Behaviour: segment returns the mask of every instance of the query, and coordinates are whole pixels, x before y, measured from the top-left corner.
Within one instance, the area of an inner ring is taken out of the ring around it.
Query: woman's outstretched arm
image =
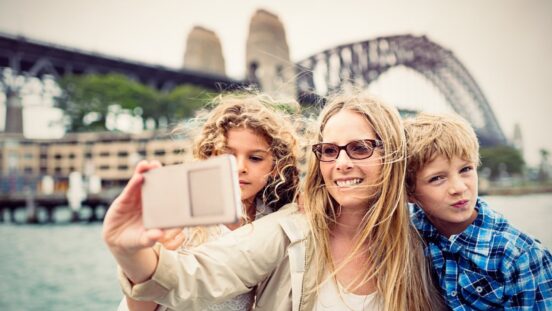
[[[153,162],[141,161],[137,166],[132,177],[123,191],[114,201],[110,207],[105,217],[103,227],[103,238],[109,249],[124,273],[132,283],[140,283],[149,279],[155,270],[158,260],[157,256],[152,247],[163,235],[163,231],[158,229],[145,229],[143,225],[142,216],[141,187],[144,179],[143,174],[150,170],[162,166],[157,162]]]

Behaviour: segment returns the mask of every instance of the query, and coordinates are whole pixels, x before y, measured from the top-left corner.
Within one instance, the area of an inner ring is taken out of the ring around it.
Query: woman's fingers
[[[163,237],[163,231],[159,229],[150,229],[148,230],[147,230],[141,235],[140,240],[140,245],[143,247],[151,247],[158,241]]]
[[[157,161],[153,161],[149,162],[145,160],[143,160],[138,163],[136,167],[133,175],[123,190],[119,197],[119,201],[124,204],[138,205],[140,201],[141,190],[141,186],[143,182],[144,178],[143,173],[153,169],[161,167],[161,163]]]
[[[135,169],[135,175],[136,173],[140,173],[140,174],[148,171],[152,169],[158,168],[162,166],[160,162],[156,160],[150,161],[145,160],[141,160],[137,165]]]
[[[183,243],[186,239],[186,237],[181,228],[178,228],[174,229],[166,230],[164,235],[163,238],[158,241],[162,243],[165,248],[171,250],[175,250],[179,248]]]

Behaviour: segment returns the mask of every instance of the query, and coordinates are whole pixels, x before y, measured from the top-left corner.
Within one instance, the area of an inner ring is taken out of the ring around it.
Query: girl
[[[124,291],[133,297],[152,299],[163,304],[187,310],[200,309],[208,301],[233,297],[264,281],[257,289],[256,310],[333,310],[338,309],[361,310],[433,310],[439,308],[438,294],[433,287],[418,238],[409,221],[404,188],[405,166],[405,136],[398,112],[376,100],[359,95],[335,97],[321,112],[301,198],[303,210],[287,208],[241,228],[214,243],[206,243],[182,256],[176,256],[162,249],[149,247],[163,234],[158,230],[145,231],[140,242],[123,239],[126,225],[132,221],[112,213],[104,224],[104,239],[121,267],[120,281]],[[139,213],[139,208],[120,208],[130,214]]]
[[[241,192],[241,199],[246,213],[241,223],[204,227],[187,228],[182,231],[174,230],[168,231],[160,242],[168,249],[177,249],[183,253],[189,248],[217,238],[242,225],[274,211],[293,200],[298,181],[297,156],[297,144],[295,134],[290,123],[270,106],[275,104],[260,95],[219,96],[213,103],[218,105],[204,118],[197,118],[204,121],[201,131],[194,142],[193,154],[195,158],[200,160],[225,153],[236,156]],[[207,310],[250,310],[255,294],[251,291],[219,304],[210,305]],[[151,302],[141,302],[127,299],[129,310],[154,310],[158,304]],[[124,298],[118,310],[127,310]],[[144,167],[154,168],[155,164],[149,164]],[[160,306],[155,310],[166,310]]]

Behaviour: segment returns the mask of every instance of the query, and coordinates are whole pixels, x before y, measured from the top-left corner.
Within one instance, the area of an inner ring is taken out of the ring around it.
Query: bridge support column
[[[88,221],[89,222],[95,222],[99,220],[96,213],[97,211],[97,205],[89,205],[91,213],[89,218]]]
[[[79,210],[75,210],[71,209],[71,223],[76,223],[80,221],[80,219]]]
[[[15,223],[16,221],[15,215],[16,209],[17,208],[13,207],[9,209],[10,221],[11,223]]]
[[[22,105],[21,100],[17,91],[11,90],[8,85],[6,93],[7,100],[6,101],[5,131],[6,133],[10,133],[23,134],[23,109]]]
[[[47,206],[45,207],[46,211],[46,216],[47,214],[46,221],[48,223],[54,223],[55,221],[54,217],[55,207],[53,206]]]
[[[32,191],[29,187],[26,187],[25,189],[26,205],[26,209],[27,213],[26,222],[29,223],[38,223],[38,212],[34,199]]]

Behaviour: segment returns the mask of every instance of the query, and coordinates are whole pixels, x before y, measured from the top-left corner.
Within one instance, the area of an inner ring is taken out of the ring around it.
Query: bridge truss
[[[422,75],[442,93],[448,104],[454,111],[469,121],[474,127],[480,140],[483,145],[492,145],[507,144],[507,140],[484,94],[468,71],[452,52],[431,41],[425,36],[400,35],[378,38],[361,42],[343,45],[318,53],[297,63],[298,73],[297,84],[299,98],[312,98],[312,94],[324,96],[350,85],[356,88],[366,88],[388,70],[399,66],[403,66],[411,69]]]
[[[176,69],[117,58],[96,53],[88,52],[16,36],[0,33],[0,68],[10,68],[14,74],[22,74],[28,77],[42,78],[45,74],[56,78],[68,74],[78,75],[85,74],[93,74],[120,73],[142,83],[161,90],[169,90],[181,84],[190,84],[204,87],[215,90],[230,89],[243,85],[243,81],[237,81],[227,77],[185,69]]]

